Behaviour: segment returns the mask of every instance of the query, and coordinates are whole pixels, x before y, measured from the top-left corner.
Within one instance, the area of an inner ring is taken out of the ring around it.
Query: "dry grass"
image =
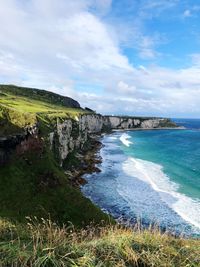
[[[137,226],[134,230],[120,226],[97,227],[89,226],[85,229],[77,231],[72,226],[68,227],[64,226],[60,227],[49,220],[40,220],[28,218],[28,224],[23,229],[20,225],[16,226],[6,221],[1,220],[0,227],[1,240],[0,245],[0,266],[58,266],[67,266],[72,267],[79,266],[92,267],[96,266],[100,267],[151,266],[165,267],[175,266],[179,267],[200,266],[200,241],[191,239],[175,238],[166,233],[162,233],[157,229],[150,229],[141,231]]]

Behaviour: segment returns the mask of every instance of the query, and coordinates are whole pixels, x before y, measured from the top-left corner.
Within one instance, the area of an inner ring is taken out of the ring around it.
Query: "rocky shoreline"
[[[65,171],[65,174],[67,174],[69,178],[72,185],[79,188],[85,184],[87,183],[86,179],[82,177],[86,174],[97,173],[102,171],[96,165],[102,163],[102,159],[100,155],[99,156],[99,152],[103,145],[100,140],[102,136],[102,134],[94,134],[90,136],[86,146],[82,147],[84,148],[80,150],[74,156],[78,164],[75,166],[72,164],[69,169]],[[186,128],[184,127],[160,127],[156,128],[145,128],[123,129],[113,129],[111,132],[137,131],[160,130],[183,130]]]
[[[162,127],[152,128],[154,127],[150,128],[141,128],[125,129],[113,129],[112,131],[116,132],[121,131],[141,131],[156,130],[182,130],[187,129],[183,126],[179,126],[175,127]]]
[[[65,171],[65,174],[67,174],[72,185],[73,186],[80,188],[80,186],[82,186],[88,182],[82,177],[86,174],[97,173],[101,171],[96,165],[101,163],[102,162],[102,158],[99,154],[99,152],[103,145],[100,141],[101,135],[92,135],[94,136],[90,136],[90,139],[86,146],[80,151],[74,155],[77,164],[76,165],[72,164],[69,169]]]
[[[159,226],[159,230],[163,233],[167,232],[169,235],[177,237],[183,235],[187,237],[188,235],[177,230],[174,230],[169,227],[162,225],[158,225],[157,221],[149,221],[145,218],[139,218],[135,215],[132,214],[132,217],[129,217],[123,210],[116,208],[116,205],[106,206],[101,206],[101,202],[96,201],[89,197],[90,200],[96,205],[105,213],[110,215],[114,219],[117,224],[133,229],[147,229],[150,227],[153,229],[157,229]],[[80,188],[89,182],[84,178],[84,175],[101,172],[102,170],[96,166],[102,163],[103,159],[100,155],[99,151],[106,145],[100,142],[101,136],[94,136],[91,145],[91,150],[85,152],[82,156],[82,163],[86,164],[84,169],[81,169],[81,165],[75,172],[77,175],[72,178],[72,184],[77,187]],[[115,132],[114,129],[111,134]],[[87,195],[83,194],[87,197]],[[160,129],[155,129],[158,130]],[[122,130],[125,131],[127,130]]]

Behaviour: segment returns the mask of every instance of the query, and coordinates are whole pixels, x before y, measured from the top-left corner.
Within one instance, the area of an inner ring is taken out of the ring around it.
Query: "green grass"
[[[6,95],[0,97],[0,102],[1,106],[15,110],[20,112],[37,113],[52,113],[57,114],[55,113],[73,114],[77,115],[77,114],[86,112],[82,109],[77,109],[65,107],[58,104],[57,105],[48,103],[48,102],[36,100],[27,97],[17,96],[10,94],[4,94]]]
[[[71,118],[76,120],[80,115],[85,114],[92,113],[88,111],[81,108],[74,108],[66,106],[62,103],[64,97],[45,91],[35,89],[23,88],[12,86],[6,86],[0,85],[0,136],[3,136],[23,132],[24,127],[35,124],[36,122],[41,121],[45,122],[47,124],[55,123],[56,119],[65,120],[63,119]]]
[[[18,156],[14,154],[9,163],[0,167],[0,204],[1,202],[0,216],[10,218],[19,221],[23,221],[25,216],[35,215],[35,216],[48,218],[50,213],[52,219],[60,223],[71,221],[77,226],[82,226],[92,221],[96,223],[102,220],[109,221],[109,217],[102,212],[99,208],[92,204],[90,200],[84,197],[79,189],[75,188],[71,185],[67,176],[58,164],[54,158],[52,152],[45,147],[42,153],[35,151]]]
[[[30,147],[28,152],[13,151],[7,163],[0,167],[0,204],[1,202],[0,216],[9,218],[18,221],[23,221],[25,216],[32,215],[46,218],[50,214],[52,219],[60,223],[71,221],[77,226],[81,226],[93,221],[97,223],[102,220],[109,221],[109,217],[106,215],[89,200],[83,196],[79,189],[72,187],[68,178],[64,171],[59,165],[59,161],[49,148],[48,133],[54,130],[57,120],[61,121],[67,118],[71,118],[75,121],[80,114],[89,113],[82,109],[66,107],[63,103],[65,98],[46,91],[8,86],[0,86],[0,136],[6,136],[10,134],[17,134],[23,132],[26,126],[38,123],[39,131],[39,137],[32,140],[28,143]],[[50,103],[51,99],[53,103]]]
[[[42,102],[46,102],[51,104],[55,104],[61,106],[68,107],[79,108],[80,106],[78,102],[68,97],[62,96],[52,92],[44,90],[39,89],[22,87],[13,85],[1,85],[0,83],[0,96],[2,96],[2,97],[7,94],[11,95],[15,95],[17,97],[19,96],[28,98],[34,100],[38,100]]]
[[[18,266],[49,267],[53,266],[60,267],[121,267],[142,267],[146,266],[163,267],[198,267],[200,263],[200,240],[185,239],[172,237],[166,233],[162,233],[157,229],[149,229],[141,231],[138,226],[133,230],[120,226],[94,227],[91,225],[81,230],[76,230],[72,225],[67,227],[65,226],[59,227],[50,220],[40,220],[28,218],[28,225],[22,227],[5,220],[0,220],[0,266]]]
[[[23,131],[24,127],[35,124],[37,121],[40,130],[39,137],[28,141],[32,148],[27,152],[16,151],[11,154],[8,162],[0,167],[0,218],[0,267],[17,266],[44,267],[59,266],[116,267],[146,266],[169,267],[195,267],[199,266],[200,241],[175,238],[167,234],[163,234],[157,229],[140,230],[139,228],[133,230],[115,225],[112,218],[105,214],[88,199],[83,196],[80,190],[72,186],[70,181],[56,160],[56,156],[49,149],[47,134],[53,130],[56,124],[57,120],[61,121],[67,118],[72,118],[74,124],[77,116],[89,112],[82,109],[75,109],[65,105],[65,98],[45,91],[40,91],[12,86],[0,86],[0,136],[19,133]],[[73,152],[64,164],[68,169],[70,164],[78,164]],[[33,219],[26,221],[25,216],[37,216]],[[44,218],[39,220],[35,218]]]

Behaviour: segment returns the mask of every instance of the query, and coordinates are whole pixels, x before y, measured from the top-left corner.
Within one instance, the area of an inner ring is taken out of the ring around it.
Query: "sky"
[[[69,96],[79,101],[82,107],[89,107],[103,114],[128,114],[128,115],[200,118],[200,0],[41,0],[0,0],[0,83],[17,85],[45,89],[64,95]]]

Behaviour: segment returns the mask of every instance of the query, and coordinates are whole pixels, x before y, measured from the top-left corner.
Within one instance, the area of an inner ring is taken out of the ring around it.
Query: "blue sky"
[[[101,113],[163,116],[176,117],[200,117],[200,1],[188,0],[77,0],[70,1],[61,0],[0,0],[0,82],[42,88],[75,98],[84,106],[90,107]]]
[[[119,20],[119,22],[126,23],[130,30],[135,28],[138,35],[138,42],[142,42],[142,38],[146,38],[146,48],[149,49],[149,57],[148,54],[142,56],[138,49],[142,49],[137,42],[135,45],[135,36],[132,37],[127,44],[122,47],[124,53],[129,59],[130,63],[137,66],[142,64],[146,66],[150,64],[158,64],[163,67],[168,67],[176,69],[189,66],[192,62],[192,58],[190,56],[194,53],[199,53],[200,43],[200,37],[199,33],[200,23],[200,1],[161,1],[142,1],[126,0],[122,1],[118,0],[113,2],[112,8],[108,16],[115,17]]]

